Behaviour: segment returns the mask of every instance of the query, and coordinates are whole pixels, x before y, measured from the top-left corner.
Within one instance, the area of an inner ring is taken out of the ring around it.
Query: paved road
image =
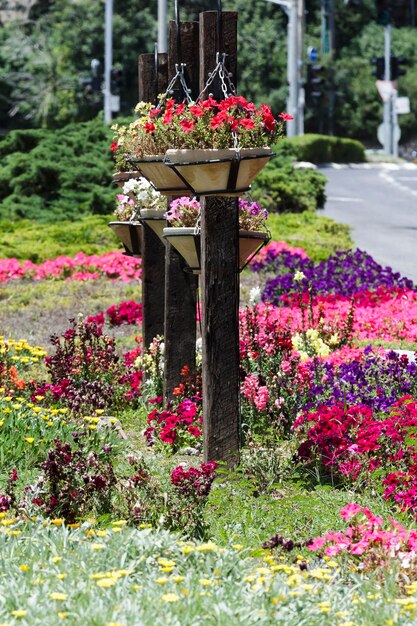
[[[370,164],[346,166],[335,165],[319,168],[327,177],[329,182],[326,188],[327,200],[323,214],[352,227],[352,237],[356,247],[368,251],[382,266],[388,266],[417,282],[417,165],[409,163],[403,165],[385,164]]]

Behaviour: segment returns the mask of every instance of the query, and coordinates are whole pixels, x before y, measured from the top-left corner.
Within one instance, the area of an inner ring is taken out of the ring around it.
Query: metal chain
[[[199,210],[199,211],[194,229],[194,235],[199,235],[201,231],[201,210]]]
[[[197,102],[199,102],[209,86],[213,83],[216,76],[218,75],[220,79],[220,86],[225,99],[232,95],[236,95],[236,89],[231,79],[231,74],[227,69],[225,64],[226,54],[222,52],[221,59],[219,53],[216,53],[216,65],[213,71],[209,73],[207,81],[203,89],[197,98]],[[240,152],[240,148],[238,140],[238,136],[236,132],[232,130],[233,146],[238,155]]]
[[[158,108],[161,108],[168,94],[172,94],[173,88],[177,81],[178,80],[184,92],[185,100],[189,103],[192,101],[191,96],[191,90],[186,83],[184,71],[186,64],[180,63],[182,64],[175,64],[176,73],[170,82],[165,92],[161,98],[158,104]]]

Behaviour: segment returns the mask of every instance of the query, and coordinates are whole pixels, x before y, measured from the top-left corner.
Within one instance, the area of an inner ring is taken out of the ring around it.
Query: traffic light
[[[386,26],[390,23],[391,11],[391,4],[390,0],[376,0],[377,18],[377,23]]]
[[[412,7],[413,3],[408,0],[376,0],[377,23],[386,26],[391,23],[394,27],[411,26],[413,21],[413,16],[414,12]]]
[[[116,95],[120,94],[120,92],[122,84],[123,74],[123,70],[120,68],[114,68],[114,66],[111,70],[110,77],[110,89],[111,93]]]
[[[307,100],[311,100],[315,102],[323,96],[324,92],[324,84],[325,80],[323,74],[325,67],[321,64],[307,63],[307,70],[306,93]]]
[[[392,55],[391,60],[391,80],[397,80],[401,76],[406,75],[406,69],[400,66],[408,63],[408,59],[403,56],[396,57]]]
[[[377,79],[378,80],[384,80],[385,76],[385,61],[384,57],[373,57],[371,60],[371,64],[375,66],[372,71],[372,75],[374,75]]]

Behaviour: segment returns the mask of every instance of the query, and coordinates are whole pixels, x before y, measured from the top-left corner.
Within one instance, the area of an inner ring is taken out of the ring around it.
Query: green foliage
[[[294,169],[291,163],[286,162],[282,167],[276,167],[274,160],[264,168],[257,178],[253,186],[252,195],[257,200],[270,212],[287,213],[298,213],[323,207],[325,200],[325,188],[326,180],[325,176],[318,172],[306,169]]]
[[[120,248],[111,230],[107,225],[110,218],[103,216],[85,216],[74,222],[64,220],[56,224],[41,224],[27,220],[21,220],[14,222],[0,221],[0,258],[16,258],[21,261],[27,259],[37,263],[60,256],[72,256],[81,251],[87,254],[102,254],[110,250]]]
[[[287,156],[291,156],[298,161],[306,161],[314,163],[321,163],[336,162],[340,163],[359,162],[365,162],[365,148],[361,142],[350,139],[330,136],[311,134],[285,139],[278,143],[275,149],[279,155],[282,153]]]
[[[303,248],[312,259],[316,261],[320,261],[325,259],[337,250],[345,250],[354,246],[349,233],[349,227],[345,225],[337,223],[331,219],[320,215],[315,212],[309,211],[301,213],[276,215],[278,214],[270,214],[267,223],[274,240],[286,241],[290,245]]]
[[[111,186],[111,177],[113,169],[112,158],[109,148],[112,138],[112,131],[104,125],[100,116],[89,122],[71,124],[61,129],[53,131],[42,130],[12,131],[0,144],[1,163],[0,168],[0,219],[12,221],[19,218],[23,218],[45,222],[54,222],[65,219],[77,219],[81,216],[89,214],[110,214],[114,207],[115,190]]]

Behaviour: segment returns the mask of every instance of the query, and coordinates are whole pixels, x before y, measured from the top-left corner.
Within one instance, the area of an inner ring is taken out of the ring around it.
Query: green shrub
[[[57,130],[26,130],[12,131],[0,143],[0,155],[1,159],[0,172],[0,220],[14,220],[23,218],[45,222],[56,222],[63,219],[78,219],[82,216],[90,214],[108,214],[112,212],[115,200],[115,189],[112,185],[113,160],[109,147],[113,134],[110,128],[104,124],[101,116],[91,121],[84,123],[74,123]]]
[[[339,162],[339,163],[362,162],[366,161],[365,154],[365,149],[362,143],[351,139],[311,134],[285,139],[275,146],[275,150],[279,156],[283,154],[287,157],[291,157],[298,161],[308,161],[314,163]]]
[[[298,213],[323,207],[325,200],[325,191],[326,177],[322,174],[313,170],[303,169],[295,169],[288,161],[283,167],[276,167],[275,159],[267,165],[257,178],[253,186],[252,195],[257,200],[270,212],[285,213]]]
[[[12,222],[0,221],[0,258],[16,258],[21,261],[27,259],[37,263],[63,255],[72,256],[81,251],[87,254],[102,254],[113,249],[121,249],[120,245],[116,240],[114,234],[107,225],[111,218],[104,216],[89,216],[78,219],[76,222],[64,221],[54,224],[41,224],[27,220]]]

